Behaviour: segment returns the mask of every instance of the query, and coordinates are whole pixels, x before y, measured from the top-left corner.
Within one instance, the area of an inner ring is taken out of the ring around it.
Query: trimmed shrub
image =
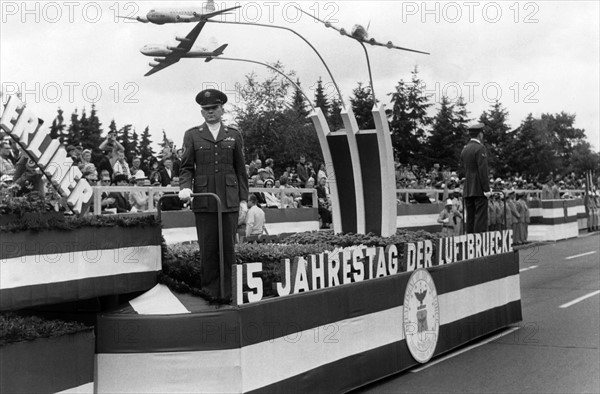
[[[8,313],[0,313],[0,346],[10,343],[25,341],[32,341],[39,338],[57,337],[72,334],[90,328],[78,322],[67,322],[59,320],[46,320],[36,316],[22,316],[9,311]]]

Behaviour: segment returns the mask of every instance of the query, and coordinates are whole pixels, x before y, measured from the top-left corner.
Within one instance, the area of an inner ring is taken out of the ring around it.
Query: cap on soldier
[[[221,104],[221,105],[226,103],[228,99],[226,95],[222,92],[218,90],[214,89],[207,89],[198,93],[196,97],[196,101],[201,107],[212,106]]]
[[[486,126],[482,123],[477,123],[468,127],[468,130],[475,130],[484,129],[485,127]]]

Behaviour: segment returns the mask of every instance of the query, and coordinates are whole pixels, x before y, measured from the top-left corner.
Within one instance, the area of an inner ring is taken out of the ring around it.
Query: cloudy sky
[[[577,114],[575,127],[584,129],[593,148],[599,149],[599,66],[600,53],[599,1],[505,2],[317,1],[282,2],[266,1],[240,2],[241,8],[222,20],[274,24],[290,27],[306,37],[319,50],[332,71],[346,100],[359,82],[368,83],[367,69],[362,48],[355,42],[296,12],[293,4],[338,26],[351,29],[354,24],[370,25],[369,35],[377,40],[429,52],[430,56],[378,47],[369,47],[377,98],[389,105],[388,95],[400,79],[410,80],[410,71],[417,65],[433,101],[439,103],[444,94],[452,99],[464,95],[471,118],[476,118],[497,99],[509,110],[509,124],[514,128],[529,114],[564,112]],[[204,88],[215,87],[227,93],[232,104],[239,100],[234,86],[244,83],[245,75],[253,71],[261,78],[269,73],[260,66],[235,62],[186,59],[150,77],[145,77],[150,59],[138,51],[146,44],[177,44],[174,36],[185,36],[194,26],[188,23],[164,25],[145,24],[117,19],[114,15],[145,15],[150,9],[169,7],[202,7],[203,2],[40,2],[2,1],[0,40],[0,81],[5,95],[19,91],[36,114],[50,124],[60,106],[68,116],[75,110],[89,109],[94,102],[105,129],[113,118],[119,127],[130,123],[140,132],[149,125],[155,141],[160,140],[163,128],[179,147],[185,130],[202,122],[199,109],[194,100],[196,93]],[[228,42],[225,56],[268,62],[281,61],[287,69],[296,71],[308,97],[314,97],[315,83],[321,76],[330,94],[334,94],[328,74],[316,55],[304,42],[291,33],[262,27],[208,23],[195,45],[211,49]],[[234,2],[216,1],[217,9],[235,6]]]

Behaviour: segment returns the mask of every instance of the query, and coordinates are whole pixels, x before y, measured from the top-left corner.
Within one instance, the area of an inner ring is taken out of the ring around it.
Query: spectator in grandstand
[[[280,188],[283,192],[281,196],[281,203],[280,208],[295,208],[296,206],[294,199],[300,195],[296,192],[290,192],[290,189],[294,189],[288,184],[288,179],[284,174],[280,178]]]
[[[165,158],[163,162],[164,167],[161,171],[160,169],[161,182],[161,186],[169,186],[171,183],[174,175],[173,174],[173,163],[171,158],[167,157],[168,158]]]
[[[153,158],[151,160],[150,174],[149,178],[151,185],[156,186],[160,186],[162,183],[162,179],[159,167],[159,163],[157,159]]]
[[[272,158],[267,158],[265,162],[265,168],[267,175],[267,177],[274,179],[275,179],[274,168],[274,162]]]
[[[96,170],[96,169],[95,165],[91,162],[92,156],[92,152],[90,149],[86,149],[82,151],[81,155],[81,159],[79,163],[77,164],[79,168],[82,173],[91,172],[92,170]]]
[[[3,140],[0,144],[0,176],[4,175],[8,175],[13,176],[15,172],[15,163],[12,159],[10,142],[7,140]]]
[[[131,208],[129,201],[129,196],[124,192],[110,192],[106,198],[102,201],[102,205],[104,209],[108,211],[111,210],[117,213],[127,213]],[[120,186],[129,186],[129,181],[128,177],[124,174],[116,174],[113,181],[113,185]]]
[[[36,191],[43,195],[45,194],[45,183],[41,172],[34,161],[30,160],[27,155],[23,154],[17,162],[13,176],[13,187],[15,187],[16,192],[16,196],[23,196],[33,191]]]
[[[131,206],[130,212],[142,212],[148,210],[148,193],[145,191],[133,191],[129,193],[129,202]],[[139,170],[134,177],[135,182],[135,186],[150,186],[148,178],[145,177],[143,171]]]
[[[264,233],[268,234],[265,225],[265,214],[263,210],[257,206],[257,197],[253,194],[249,194],[247,203],[248,211],[246,217],[246,237],[253,236],[258,236]]]
[[[174,177],[179,177],[180,168],[181,164],[181,158],[183,153],[183,149],[177,149],[174,156],[172,157],[173,165],[172,165]]]
[[[123,149],[117,149],[117,157],[115,162],[113,165],[113,178],[116,178],[116,175],[123,174],[129,179],[132,175],[128,164],[125,157],[125,153]]]
[[[487,199],[490,193],[487,153],[483,143],[484,131],[484,125],[480,123],[469,127],[469,134],[471,139],[461,152],[461,162],[466,175],[466,179],[463,189],[463,194],[465,198],[465,205],[467,217],[466,233],[475,233],[486,232],[488,223],[487,216]]]
[[[145,177],[146,175],[145,171],[141,168],[141,161],[140,157],[136,156],[132,158],[132,163],[130,167],[130,171],[134,179],[140,170]]]
[[[329,228],[332,222],[331,206],[329,196],[329,191],[327,187],[327,178],[321,178],[318,183],[316,188],[317,190],[318,206],[318,210],[321,221],[321,228]]]
[[[312,197],[312,193],[308,192],[304,192],[301,197],[300,204],[301,207],[312,207],[313,205]],[[307,181],[305,187],[305,189],[313,189],[315,186],[315,182],[314,180],[311,176]]]
[[[317,174],[317,180],[316,178],[317,183],[323,178],[327,178],[327,175],[325,165],[324,163],[321,163]]]
[[[438,217],[437,222],[442,225],[442,235],[446,237],[453,236],[455,235],[455,218],[462,220],[462,214],[454,209],[453,203],[451,199],[448,199],[446,202],[445,207],[440,213]]]
[[[307,172],[307,177],[309,178],[313,178],[313,182],[316,179],[317,175],[313,167],[313,166],[312,162],[307,162],[305,167]],[[305,183],[306,185],[306,182]]]
[[[305,184],[308,179],[308,174],[305,163],[306,163],[306,159],[304,155],[300,155],[298,164],[297,164],[296,168],[296,172],[298,176],[298,187],[303,188]]]
[[[262,161],[256,156],[254,160],[250,163],[248,171],[248,178],[252,178],[253,176],[258,175],[258,170],[263,167],[262,166]]]

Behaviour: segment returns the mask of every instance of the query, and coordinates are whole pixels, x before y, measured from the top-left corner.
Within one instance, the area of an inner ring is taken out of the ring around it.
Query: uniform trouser
[[[201,258],[201,287],[216,297],[227,299],[231,298],[232,286],[232,265],[235,264],[235,236],[237,231],[238,211],[234,212],[227,212],[222,214],[223,238],[224,284],[224,294],[220,294],[220,275],[219,252],[218,217],[218,213],[195,213],[196,225],[199,246]]]
[[[466,233],[481,233],[487,231],[488,217],[488,199],[484,196],[479,196],[475,197],[465,197],[465,207],[467,215]]]
[[[522,241],[521,227],[521,223],[514,223],[512,224],[513,236],[513,243],[516,244],[520,244]]]

